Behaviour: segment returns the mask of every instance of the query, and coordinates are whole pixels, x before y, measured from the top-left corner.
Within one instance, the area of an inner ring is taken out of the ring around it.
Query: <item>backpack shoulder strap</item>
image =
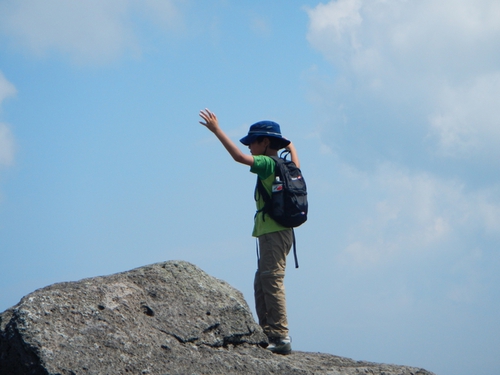
[[[257,202],[258,197],[257,195],[257,191],[263,199],[264,201],[264,207],[260,210],[256,212],[264,211],[262,212],[266,213],[270,208],[272,198],[269,193],[265,188],[263,184],[261,179],[257,175],[256,187],[254,193],[254,198]],[[271,156],[273,157],[271,157],[276,163],[275,172],[275,176],[277,170],[279,161],[277,160],[281,158]]]
[[[261,179],[257,176],[256,187],[256,193],[258,190],[259,194],[263,197],[265,203],[267,204],[271,199],[271,197],[268,192],[265,188],[263,184]],[[255,196],[256,201],[257,200],[257,196]]]
[[[257,202],[258,198],[257,192],[263,198],[264,202],[264,206],[260,209],[256,211],[255,216],[256,217],[259,212],[263,212],[263,221],[265,221],[265,215],[268,211],[270,208],[272,204],[271,200],[272,198],[271,197],[263,185],[263,184],[261,180],[257,175],[257,180],[255,189],[254,194],[254,198]]]

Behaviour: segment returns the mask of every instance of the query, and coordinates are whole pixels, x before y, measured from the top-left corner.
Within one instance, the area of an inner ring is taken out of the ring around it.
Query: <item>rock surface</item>
[[[193,374],[330,374],[433,375],[426,370],[409,367],[362,362],[327,354],[295,352],[288,356],[273,355],[264,349],[267,339],[254,319],[241,293],[226,283],[210,276],[192,264],[179,261],[171,261],[138,268],[127,272],[73,282],[55,284],[36,291],[24,297],[19,304],[0,314],[0,375],[150,374],[154,375]]]

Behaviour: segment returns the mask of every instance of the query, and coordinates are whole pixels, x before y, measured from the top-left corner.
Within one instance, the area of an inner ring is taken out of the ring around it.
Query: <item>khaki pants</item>
[[[255,275],[254,286],[254,290],[256,310],[260,325],[268,337],[284,337],[288,336],[288,328],[284,282],[286,263],[286,257],[290,250],[293,240],[291,228],[290,229],[263,235],[258,238],[259,242],[260,254],[257,271]]]

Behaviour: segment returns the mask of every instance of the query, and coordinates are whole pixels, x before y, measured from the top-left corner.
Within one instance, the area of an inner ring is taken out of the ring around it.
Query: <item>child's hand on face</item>
[[[199,123],[207,127],[210,131],[215,132],[219,127],[217,118],[215,114],[206,108],[205,110],[200,111],[200,117],[201,117],[206,121],[200,121]]]

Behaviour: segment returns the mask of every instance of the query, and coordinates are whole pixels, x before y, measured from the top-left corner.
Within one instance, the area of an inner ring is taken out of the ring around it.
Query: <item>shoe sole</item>
[[[287,348],[278,349],[274,348],[268,348],[268,350],[275,354],[277,354],[286,355],[291,354],[292,350],[290,347],[289,349]]]
[[[276,351],[270,350],[273,354],[286,355],[288,355],[292,353],[292,350],[286,351]]]

